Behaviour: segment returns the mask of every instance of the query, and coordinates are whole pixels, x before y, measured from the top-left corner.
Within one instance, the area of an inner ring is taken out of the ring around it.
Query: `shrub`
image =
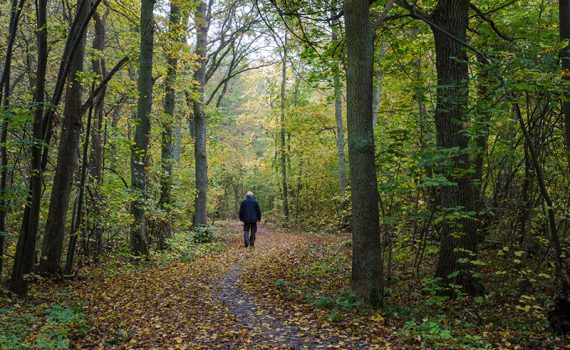
[[[198,244],[207,243],[211,243],[220,236],[219,230],[216,226],[210,225],[204,225],[202,226],[195,227],[191,234],[193,242]]]

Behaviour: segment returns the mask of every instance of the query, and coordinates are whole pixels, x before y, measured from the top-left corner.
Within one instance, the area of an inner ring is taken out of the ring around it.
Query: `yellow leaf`
[[[371,315],[370,320],[376,322],[380,322],[380,323],[384,321],[384,319],[382,315],[378,314],[372,316]]]

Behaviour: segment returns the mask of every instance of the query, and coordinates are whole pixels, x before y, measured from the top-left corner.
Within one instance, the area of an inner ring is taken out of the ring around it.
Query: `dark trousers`
[[[256,235],[257,229],[257,224],[255,223],[244,223],[244,243],[246,247],[250,245],[253,247],[255,242]]]

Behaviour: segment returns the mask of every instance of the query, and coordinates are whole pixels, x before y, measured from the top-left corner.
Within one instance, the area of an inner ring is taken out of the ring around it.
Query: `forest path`
[[[325,245],[330,243],[327,239],[265,229],[260,227],[255,249],[244,249],[242,239],[238,235],[227,240],[227,247],[223,252],[210,254],[187,263],[176,263],[164,268],[153,268],[86,282],[73,292],[80,298],[86,301],[85,311],[91,318],[92,327],[90,332],[74,344],[76,348],[127,349],[339,349],[389,348],[389,344],[379,338],[371,339],[367,331],[355,332],[352,325],[329,323],[327,319],[328,311],[319,309],[290,300],[284,299],[277,280],[267,281],[264,276],[280,275],[280,271],[271,271],[273,262],[280,261],[275,269],[293,269],[298,267],[295,262],[286,260],[294,254],[299,254],[309,244]],[[361,322],[355,325],[366,330],[370,325]],[[242,228],[235,226],[239,233]]]

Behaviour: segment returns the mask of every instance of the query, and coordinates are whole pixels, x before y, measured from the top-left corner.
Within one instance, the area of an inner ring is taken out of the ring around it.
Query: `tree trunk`
[[[341,69],[339,64],[335,64],[334,89],[335,113],[335,117],[337,133],[337,154],[338,160],[339,182],[339,193],[341,200],[341,207],[343,207],[342,202],[347,183],[346,180],[345,157],[344,126],[343,128],[342,99],[342,89],[340,79],[340,73]],[[332,36],[331,38],[333,42],[338,40],[336,27],[332,27]]]
[[[131,252],[136,256],[147,255],[148,251],[146,232],[145,207],[147,195],[146,168],[148,161],[148,147],[151,128],[150,121],[150,115],[152,107],[152,86],[153,40],[154,36],[153,27],[153,16],[154,0],[141,0],[141,35],[139,65],[137,114],[135,120],[134,143],[131,147],[131,178],[132,188],[135,192],[136,198],[132,203],[131,210],[135,220],[130,233]]]
[[[57,274],[61,272],[61,261],[69,200],[73,182],[73,178],[77,163],[77,152],[82,124],[82,84],[78,76],[83,70],[83,64],[85,49],[85,35],[83,35],[70,64],[70,74],[68,78],[68,84],[66,92],[60,143],[58,150],[57,164],[52,189],[48,215],[39,266],[39,272],[46,274]],[[78,6],[78,20],[81,22],[85,20],[87,13],[88,7],[85,3],[83,6]]]
[[[174,135],[173,156],[174,164],[178,164],[180,160],[181,155],[182,139],[182,124],[180,120],[177,120],[175,123]]]
[[[546,205],[548,216],[548,226],[551,236],[551,243],[554,247],[554,252],[555,268],[556,274],[555,279],[560,299],[567,299],[570,294],[570,282],[564,257],[556,222],[553,202],[547,189],[541,164],[539,162],[537,153],[532,143],[532,139],[527,129],[518,103],[514,103],[514,108],[516,116],[524,136],[532,165],[534,169],[538,185],[542,196]]]
[[[0,144],[0,165],[1,169],[0,173],[0,285],[2,277],[3,267],[4,246],[6,231],[6,219],[8,202],[6,198],[8,167],[8,161],[7,146],[9,121],[8,116],[10,104],[10,82],[13,48],[24,3],[24,0],[12,0],[11,5],[11,10],[9,28],[9,34],[4,63],[0,84],[0,105],[3,112],[3,117],[1,129]]]
[[[433,29],[436,52],[436,65],[438,81],[436,111],[435,111],[437,147],[448,153],[452,163],[440,170],[451,181],[455,182],[456,186],[445,186],[441,188],[440,199],[440,206],[446,216],[442,223],[440,248],[436,275],[446,283],[460,284],[468,294],[475,295],[481,294],[483,290],[480,279],[475,276],[472,261],[477,259],[476,221],[472,218],[452,219],[447,213],[457,210],[462,211],[462,216],[466,216],[465,211],[475,210],[475,190],[472,186],[472,180],[469,174],[470,162],[468,151],[468,139],[464,126],[467,122],[468,90],[468,58],[462,44],[450,36],[449,33],[462,41],[467,41],[466,33],[470,0],[439,0],[432,16],[434,24]],[[459,263],[467,259],[467,263]]]
[[[378,61],[377,66],[374,71],[375,75],[375,80],[373,88],[373,126],[375,129],[378,123],[380,106],[381,99],[382,86],[384,75],[380,65],[387,51],[388,47],[387,43],[382,43],[379,50],[378,57]]]
[[[488,66],[484,61],[480,59],[480,65],[479,78],[477,82],[478,105],[476,118],[474,118],[474,125],[475,143],[477,147],[474,156],[473,192],[474,200],[474,209],[480,217],[476,224],[478,240],[482,240],[487,223],[484,219],[483,215],[479,215],[485,208],[485,198],[482,189],[484,170],[484,162],[488,147],[489,125],[491,118],[490,107],[488,102],[488,86],[490,77],[489,75]]]
[[[175,84],[177,75],[178,55],[175,49],[169,48],[167,56],[167,72],[165,86],[166,93],[164,103],[164,114],[162,126],[161,172],[161,195],[159,203],[161,209],[165,211],[166,220],[161,226],[159,236],[159,248],[164,250],[164,238],[172,237],[172,228],[170,218],[171,195],[172,181],[172,171],[174,160],[173,132],[176,95]],[[171,0],[171,5],[169,21],[169,32],[173,33],[173,38],[176,38],[176,42],[180,42],[184,38],[179,34],[180,30],[181,10],[176,4],[176,0]]]
[[[196,24],[196,53],[199,57],[198,62],[199,66],[194,75],[194,78],[198,84],[198,92],[199,98],[193,102],[194,111],[193,115],[195,138],[195,156],[196,178],[197,196],[195,202],[194,227],[202,226],[207,224],[207,190],[208,182],[206,148],[206,126],[204,98],[204,90],[206,79],[207,49],[209,24],[208,5],[205,0],[201,0],[197,9],[195,18]]]
[[[285,37],[283,46],[282,67],[281,88],[280,97],[281,97],[280,110],[280,160],[282,180],[282,192],[284,216],[285,223],[287,223],[289,219],[288,187],[287,178],[286,155],[286,135],[285,118],[286,96],[287,63],[287,32],[285,32]]]
[[[29,191],[26,200],[20,234],[18,239],[10,283],[10,291],[22,295],[27,292],[27,282],[24,277],[32,271],[39,222],[38,218],[41,207],[41,190],[42,184],[41,175],[42,151],[43,147],[39,141],[43,139],[42,119],[44,111],[43,107],[45,103],[45,81],[48,57],[47,34],[47,0],[37,0],[36,5],[36,14],[37,18],[36,31],[38,49],[36,75],[36,83],[33,104],[34,111],[33,126],[33,138],[34,142],[31,148],[32,155],[30,168]]]
[[[559,19],[560,41],[570,41],[570,0],[559,0]],[[563,109],[565,124],[565,129],[566,145],[568,169],[570,175],[570,91],[568,91],[563,100]],[[567,43],[564,48],[560,51],[560,55],[562,67],[562,78],[570,83],[570,43]]]
[[[104,103],[106,92],[106,85],[94,101],[94,114],[91,123],[91,140],[92,138],[89,165],[89,170],[91,177],[95,180],[96,184],[93,191],[93,202],[92,215],[94,218],[94,229],[95,243],[94,256],[96,260],[102,252],[103,244],[103,227],[99,222],[101,218],[101,206],[103,200],[101,196],[99,187],[102,183],[103,154],[102,137],[102,132],[104,112]],[[106,35],[106,21],[109,11],[108,7],[102,17],[97,13],[94,14],[94,36],[92,46],[95,51],[95,56],[92,61],[92,67],[93,71],[101,80],[107,75],[106,62],[104,54]]]
[[[74,210],[72,210],[72,221],[71,230],[67,254],[65,269],[65,274],[71,274],[73,269],[73,265],[78,237],[80,232],[82,221],[84,195],[86,180],[88,161],[88,153],[93,113],[93,104],[89,109],[85,139],[82,152],[82,162],[80,176],[79,188]],[[94,87],[94,82],[91,91],[91,95],[93,95]],[[87,255],[87,245],[84,253]]]
[[[351,285],[361,299],[374,307],[381,307],[383,303],[383,283],[382,248],[379,227],[378,194],[375,161],[374,135],[372,122],[373,66],[373,32],[370,22],[368,0],[345,0],[344,7],[346,31],[347,65],[347,112],[350,171],[351,184],[353,229],[352,234],[353,244]]]

